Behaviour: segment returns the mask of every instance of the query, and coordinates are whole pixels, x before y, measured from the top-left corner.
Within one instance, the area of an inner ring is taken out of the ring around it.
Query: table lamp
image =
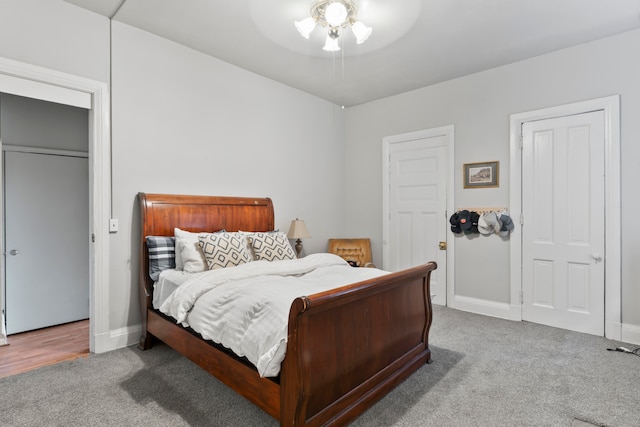
[[[311,236],[303,220],[297,218],[291,221],[291,225],[287,234],[287,237],[291,239],[296,239],[295,246],[296,254],[299,259],[302,251],[302,245],[301,238],[310,238]]]

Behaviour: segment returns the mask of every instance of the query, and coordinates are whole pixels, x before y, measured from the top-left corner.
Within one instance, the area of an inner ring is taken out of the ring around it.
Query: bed
[[[173,236],[175,227],[192,232],[235,231],[266,232],[274,229],[274,213],[272,201],[268,198],[200,196],[138,193],[141,219],[140,236],[140,300],[142,331],[139,346],[141,350],[150,349],[155,340],[160,340],[188,358],[279,421],[281,426],[300,426],[343,425],[349,423],[423,365],[431,360],[428,338],[432,315],[429,287],[430,273],[437,265],[433,262],[314,294],[297,296],[290,307],[286,332],[286,351],[277,376],[270,377],[260,376],[254,365],[226,348],[204,339],[196,332],[153,307],[154,282],[149,275],[149,252],[146,236]]]

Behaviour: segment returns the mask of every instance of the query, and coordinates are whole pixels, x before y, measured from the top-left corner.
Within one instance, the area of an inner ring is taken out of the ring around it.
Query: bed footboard
[[[437,266],[432,262],[427,264],[351,285],[335,290],[296,299],[290,309],[287,354],[281,370],[281,426],[344,424],[355,418],[429,360],[428,334],[432,318],[432,312],[429,286],[430,274]]]

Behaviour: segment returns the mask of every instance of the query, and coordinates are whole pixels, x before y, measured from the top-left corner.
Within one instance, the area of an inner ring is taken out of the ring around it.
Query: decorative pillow
[[[243,233],[235,233],[221,232],[219,233],[201,234],[198,238],[201,247],[210,269],[221,268],[240,265],[252,261],[252,256],[247,246],[246,235]]]
[[[243,233],[245,236],[247,244],[247,247],[251,255],[253,261],[254,260],[259,260],[258,256],[255,253],[253,248],[252,243],[251,237],[256,233],[254,232],[249,232],[240,230],[236,233]],[[272,233],[280,231],[277,228],[276,230],[264,232],[262,233]]]
[[[156,282],[161,271],[168,269],[175,268],[175,237],[159,236],[147,236],[146,241],[149,254],[149,276]]]
[[[182,270],[188,273],[201,272],[208,269],[207,263],[198,240],[199,235],[209,234],[205,232],[191,232],[178,228],[174,228],[174,235],[176,238],[176,270]],[[226,231],[224,229],[216,232],[217,233]],[[183,244],[179,242],[183,240]]]
[[[177,270],[178,258],[178,254],[180,254],[182,265],[182,270],[186,273],[194,273],[206,271],[208,267],[206,259],[199,244],[198,239],[182,238],[176,238],[176,268]]]
[[[198,234],[200,233],[195,233],[183,230],[179,228],[174,228],[174,235],[176,239],[186,239],[191,240],[198,247]],[[176,270],[183,270],[184,262],[182,258],[182,254],[180,250],[176,250]],[[178,240],[176,240],[176,249],[178,249]]]
[[[255,255],[255,259],[260,260],[274,261],[275,260],[288,260],[296,258],[296,254],[289,241],[285,233],[281,232],[257,232],[249,235],[248,237]]]

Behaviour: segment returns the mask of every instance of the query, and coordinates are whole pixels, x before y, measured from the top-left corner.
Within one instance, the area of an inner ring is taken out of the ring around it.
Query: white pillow
[[[198,239],[210,270],[211,269],[222,268],[240,265],[251,261],[253,257],[248,248],[246,234],[244,233],[236,233],[220,232],[218,233],[201,234]]]
[[[176,265],[175,270],[183,270],[184,266],[184,262],[182,256],[181,250],[178,250],[178,239],[191,240],[197,245],[198,243],[198,233],[189,232],[178,228],[174,228],[174,235],[176,238],[176,260],[175,258]]]
[[[197,237],[195,240],[190,238],[176,238],[176,259],[179,252],[181,255],[182,270],[186,273],[195,273],[205,271],[208,269],[207,262],[201,249]]]
[[[265,260],[269,261],[280,260],[290,260],[296,258],[296,254],[291,245],[286,234],[282,232],[257,232],[248,235],[248,239],[251,244],[253,252],[256,260]]]

